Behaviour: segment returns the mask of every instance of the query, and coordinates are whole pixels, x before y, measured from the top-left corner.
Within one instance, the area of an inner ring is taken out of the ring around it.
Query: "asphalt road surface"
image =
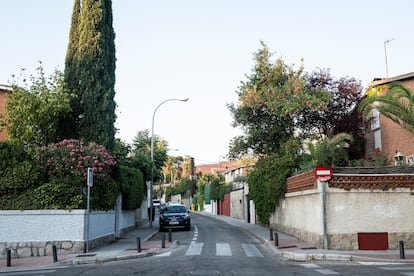
[[[368,275],[399,275],[414,276],[414,264],[393,263],[327,262],[304,263],[300,262],[288,262],[277,258],[273,251],[260,241],[240,229],[209,217],[193,214],[191,231],[171,231],[172,239],[178,242],[176,247],[163,254],[145,258],[114,262],[97,265],[89,265],[52,268],[8,274],[0,273],[0,276],[5,275],[75,275],[79,276],[106,275],[236,275],[258,275],[262,276],[269,275]],[[168,239],[169,232],[158,234],[152,238],[160,240],[163,234]],[[155,221],[155,227],[159,222]]]

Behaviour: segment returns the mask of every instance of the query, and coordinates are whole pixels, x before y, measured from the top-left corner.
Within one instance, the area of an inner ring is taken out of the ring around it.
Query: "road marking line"
[[[189,256],[200,255],[203,247],[204,243],[197,243],[192,241],[190,244],[190,245],[185,254],[187,256]]]
[[[334,275],[339,274],[339,273],[329,269],[315,269],[315,271],[325,275]]]
[[[216,243],[216,255],[219,256],[232,256],[232,254],[230,246],[228,243]]]
[[[315,264],[300,264],[300,266],[302,266],[306,268],[320,268],[320,266]]]
[[[255,245],[251,244],[242,244],[242,247],[248,257],[263,257],[263,256],[260,252]]]

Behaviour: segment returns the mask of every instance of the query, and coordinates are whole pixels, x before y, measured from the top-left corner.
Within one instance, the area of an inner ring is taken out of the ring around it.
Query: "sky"
[[[138,131],[151,130],[154,121],[154,133],[169,143],[169,155],[193,156],[196,164],[216,163],[225,160],[231,139],[243,132],[239,129],[232,127],[233,118],[226,105],[231,103],[238,104],[237,92],[240,85],[252,71],[254,64],[254,55],[261,47],[261,41],[265,42],[275,59],[280,58],[287,64],[298,68],[302,59],[307,73],[319,68],[328,69],[335,78],[352,77],[360,81],[365,88],[374,78],[387,76],[387,66],[389,77],[414,72],[414,38],[412,34],[414,1],[354,0],[341,1],[322,0],[171,0],[114,0],[112,4],[116,51],[116,73],[117,137],[131,144]],[[13,75],[19,75],[23,67],[27,75],[35,75],[40,60],[48,76],[56,69],[64,70],[64,61],[68,42],[73,0],[0,0],[1,21],[0,26],[0,84],[10,84]],[[190,98],[187,102],[173,100],[162,103],[166,100]]]

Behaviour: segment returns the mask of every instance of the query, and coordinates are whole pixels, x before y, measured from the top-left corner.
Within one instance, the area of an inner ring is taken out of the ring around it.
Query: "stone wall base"
[[[328,249],[335,250],[359,250],[358,237],[358,233],[343,233],[341,234],[328,234]],[[324,239],[323,235],[305,231],[299,229],[277,225],[270,225],[271,228],[281,232],[286,233],[295,237],[300,240],[310,243],[313,246],[317,248],[324,248]],[[388,233],[388,244],[390,250],[395,250],[399,249],[399,241],[404,241],[404,249],[414,249],[414,232],[408,233]]]
[[[0,242],[0,257],[5,258],[7,254],[7,250],[10,249],[11,251],[11,257],[14,258],[34,257],[39,256],[53,256],[53,246],[55,245],[57,250],[57,254],[71,254],[84,253],[86,249],[86,241],[43,241],[39,242],[37,241],[35,242]],[[115,240],[114,234],[112,234],[89,241],[89,249],[95,248],[101,246],[108,244]]]

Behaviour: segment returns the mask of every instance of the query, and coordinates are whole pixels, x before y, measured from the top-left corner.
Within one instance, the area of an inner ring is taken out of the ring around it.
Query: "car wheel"
[[[185,230],[188,231],[190,231],[191,227],[190,223],[188,226],[186,226]]]

